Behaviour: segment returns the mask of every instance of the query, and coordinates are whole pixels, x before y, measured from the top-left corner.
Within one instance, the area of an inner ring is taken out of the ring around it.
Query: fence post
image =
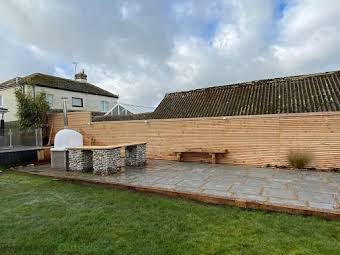
[[[43,146],[43,141],[42,132],[42,128],[38,129],[40,130],[40,134],[39,139],[40,146]]]
[[[12,142],[12,134],[13,134],[11,129],[10,128],[8,133],[9,137],[9,147],[12,148],[13,147]]]
[[[35,129],[35,145],[38,146],[38,129]]]

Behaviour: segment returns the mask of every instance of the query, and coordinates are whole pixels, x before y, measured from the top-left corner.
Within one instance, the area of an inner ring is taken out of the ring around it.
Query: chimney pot
[[[82,71],[79,73],[75,74],[75,80],[78,81],[83,82],[87,82],[87,74],[86,76],[85,72],[83,68]]]

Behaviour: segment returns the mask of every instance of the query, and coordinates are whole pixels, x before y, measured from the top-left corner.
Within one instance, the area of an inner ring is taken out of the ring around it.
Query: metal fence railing
[[[3,148],[10,148],[24,146],[37,147],[41,147],[43,144],[42,134],[42,130],[41,128],[33,130],[21,130],[17,128],[7,128],[9,129],[2,130],[0,133],[0,149]]]

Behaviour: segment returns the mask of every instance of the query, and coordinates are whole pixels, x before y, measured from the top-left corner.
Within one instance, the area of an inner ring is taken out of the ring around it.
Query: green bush
[[[308,163],[312,160],[312,155],[310,152],[298,150],[290,150],[288,154],[288,160],[291,167],[300,169],[305,168]]]
[[[46,94],[42,92],[33,97],[30,93],[24,93],[21,89],[17,89],[15,93],[17,101],[17,108],[18,124],[21,129],[33,129],[42,127],[43,125],[47,123],[47,114],[49,110],[49,105],[46,98]]]

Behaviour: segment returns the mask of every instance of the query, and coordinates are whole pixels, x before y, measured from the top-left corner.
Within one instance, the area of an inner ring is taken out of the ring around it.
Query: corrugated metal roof
[[[317,112],[336,111],[340,111],[340,71],[336,71],[317,74],[296,76],[255,81],[236,84],[213,87],[182,92],[178,92],[167,94],[153,113],[152,118],[157,119],[180,118],[227,116],[290,113]]]
[[[167,119],[176,118],[211,117],[226,116],[253,115],[291,113],[322,112],[340,111],[340,71],[322,73],[287,77],[254,81],[236,84],[219,86],[180,92],[176,92],[167,94],[155,110],[154,112],[146,114],[139,114],[132,116],[115,116],[99,117],[94,121],[117,120]]]

